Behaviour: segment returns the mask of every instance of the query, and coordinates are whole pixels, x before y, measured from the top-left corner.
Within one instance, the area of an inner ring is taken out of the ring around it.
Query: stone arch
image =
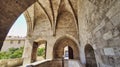
[[[67,46],[71,47],[73,51],[73,59],[79,59],[79,48],[76,42],[72,39],[66,36],[59,38],[56,42],[53,49],[53,58],[55,59],[59,59],[63,57],[64,53],[64,48]]]
[[[33,24],[32,26],[33,21],[31,20],[30,15],[27,9],[24,13],[25,18],[27,23],[27,35],[29,35],[29,33],[33,31]]]
[[[9,30],[14,23],[14,22],[21,14],[22,13],[30,6],[37,1],[35,0],[21,0],[19,1],[17,0],[18,1],[14,0],[10,1],[12,0],[3,0],[5,1],[0,1],[1,2],[0,7],[2,11],[0,11],[0,15],[1,19],[0,21],[1,25],[0,23],[1,27],[0,28],[0,32],[2,32],[2,33],[0,37],[1,41],[0,42],[0,50],[2,48],[3,42],[6,36],[9,31]],[[6,7],[3,7],[4,6]],[[18,8],[15,8],[16,7]]]
[[[85,51],[86,63],[86,67],[97,67],[97,64],[94,51],[93,47],[89,44],[88,43],[85,47]]]
[[[33,43],[33,47],[31,55],[31,61],[33,62],[37,61],[37,51],[40,45],[44,44],[45,46],[45,59],[46,57],[46,51],[47,41],[45,40],[40,40],[42,41],[35,42]]]

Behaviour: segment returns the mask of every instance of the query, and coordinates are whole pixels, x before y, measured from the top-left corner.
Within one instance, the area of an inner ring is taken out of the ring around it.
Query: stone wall
[[[76,5],[74,3],[76,3],[77,2],[76,0],[70,5],[68,1],[64,0],[66,1],[61,1],[61,3],[58,3],[60,2],[56,0],[48,1],[48,0],[45,2],[38,0],[40,1],[38,1],[25,11],[25,13],[24,13],[26,18],[28,22],[29,27],[28,30],[28,35],[27,37],[31,45],[32,46],[33,46],[33,42],[41,42],[43,40],[47,41],[46,58],[49,59],[53,58],[53,48],[55,44],[55,43],[59,38],[67,36],[72,38],[73,39],[77,42],[77,46],[78,45],[78,41],[79,37],[78,36],[78,32],[77,21],[74,15],[72,7],[74,4],[74,8],[75,8]],[[77,11],[77,9],[74,9],[75,11],[76,13]],[[61,7],[66,6],[63,8]],[[73,0],[69,1],[71,2]],[[27,46],[28,48],[28,45]],[[32,48],[31,49],[32,51]]]
[[[35,67],[64,67],[62,66],[67,67],[83,67],[78,60],[66,60],[62,61],[61,59],[57,59],[55,60],[49,60],[38,62],[33,63],[28,65],[28,66]],[[64,63],[63,64],[63,62],[64,62]]]
[[[120,54],[119,56],[120,52],[119,53],[120,45],[120,29],[119,31],[120,25],[120,1],[118,0],[83,0],[85,1],[81,0],[79,2],[79,29],[81,48],[83,47],[83,49],[81,49],[81,58],[83,63],[85,63],[85,57],[84,48],[86,44],[91,44],[94,49],[95,54],[98,66],[99,67],[119,67],[120,61],[119,63]]]
[[[119,63],[120,54],[119,49],[120,51],[120,44],[119,46],[120,40],[120,19],[119,21],[120,15],[120,1],[118,0],[78,0],[80,1],[74,0],[75,1],[71,0],[70,1],[66,0],[60,1],[62,0],[57,1],[55,0],[51,0],[53,1],[48,1],[44,2],[40,1],[37,2],[31,7],[32,9],[32,14],[30,13],[31,11],[31,9],[27,9],[28,15],[31,17],[27,17],[27,19],[31,19],[33,20],[29,21],[30,29],[28,35],[29,44],[31,44],[32,45],[27,45],[28,49],[29,47],[32,48],[28,50],[32,50],[33,42],[39,42],[42,40],[48,41],[47,42],[47,46],[46,58],[53,58],[53,52],[54,52],[53,48],[57,40],[61,37],[67,36],[70,37],[75,40],[77,44],[80,51],[80,55],[82,64],[86,64],[85,51],[85,46],[88,44],[90,44],[94,50],[95,55],[95,59],[98,67],[118,67],[120,62]],[[27,57],[30,57],[30,53],[29,56]],[[76,5],[77,3],[78,5],[78,6]]]
[[[14,59],[10,59],[4,60],[0,60],[0,67],[14,67],[21,66],[23,62],[23,59],[21,58],[18,58]]]

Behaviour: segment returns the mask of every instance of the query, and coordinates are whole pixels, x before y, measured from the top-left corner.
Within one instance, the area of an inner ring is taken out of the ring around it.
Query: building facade
[[[2,51],[8,51],[10,47],[11,48],[17,48],[24,47],[25,43],[25,37],[12,36],[7,36],[3,44],[3,46],[1,50]]]

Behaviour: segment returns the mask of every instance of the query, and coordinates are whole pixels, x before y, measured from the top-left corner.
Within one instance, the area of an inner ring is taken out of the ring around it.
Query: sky
[[[21,14],[15,22],[11,28],[7,36],[16,36],[25,37],[27,33],[27,26],[25,18],[23,14]]]

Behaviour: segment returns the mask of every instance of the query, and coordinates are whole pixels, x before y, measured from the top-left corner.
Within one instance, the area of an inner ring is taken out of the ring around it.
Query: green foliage
[[[38,48],[37,52],[37,56],[43,56],[44,58],[45,54],[45,48],[44,47],[42,48]]]
[[[11,59],[16,58],[21,58],[22,56],[23,51],[23,47],[19,48],[10,48],[9,51],[1,52],[0,53],[0,59],[10,59],[13,58]]]
[[[0,59],[8,59],[21,58],[22,56],[23,51],[23,47],[19,48],[11,48],[7,51],[3,52],[0,52]],[[44,57],[45,55],[45,48],[38,48],[37,53],[38,56],[40,56]]]

